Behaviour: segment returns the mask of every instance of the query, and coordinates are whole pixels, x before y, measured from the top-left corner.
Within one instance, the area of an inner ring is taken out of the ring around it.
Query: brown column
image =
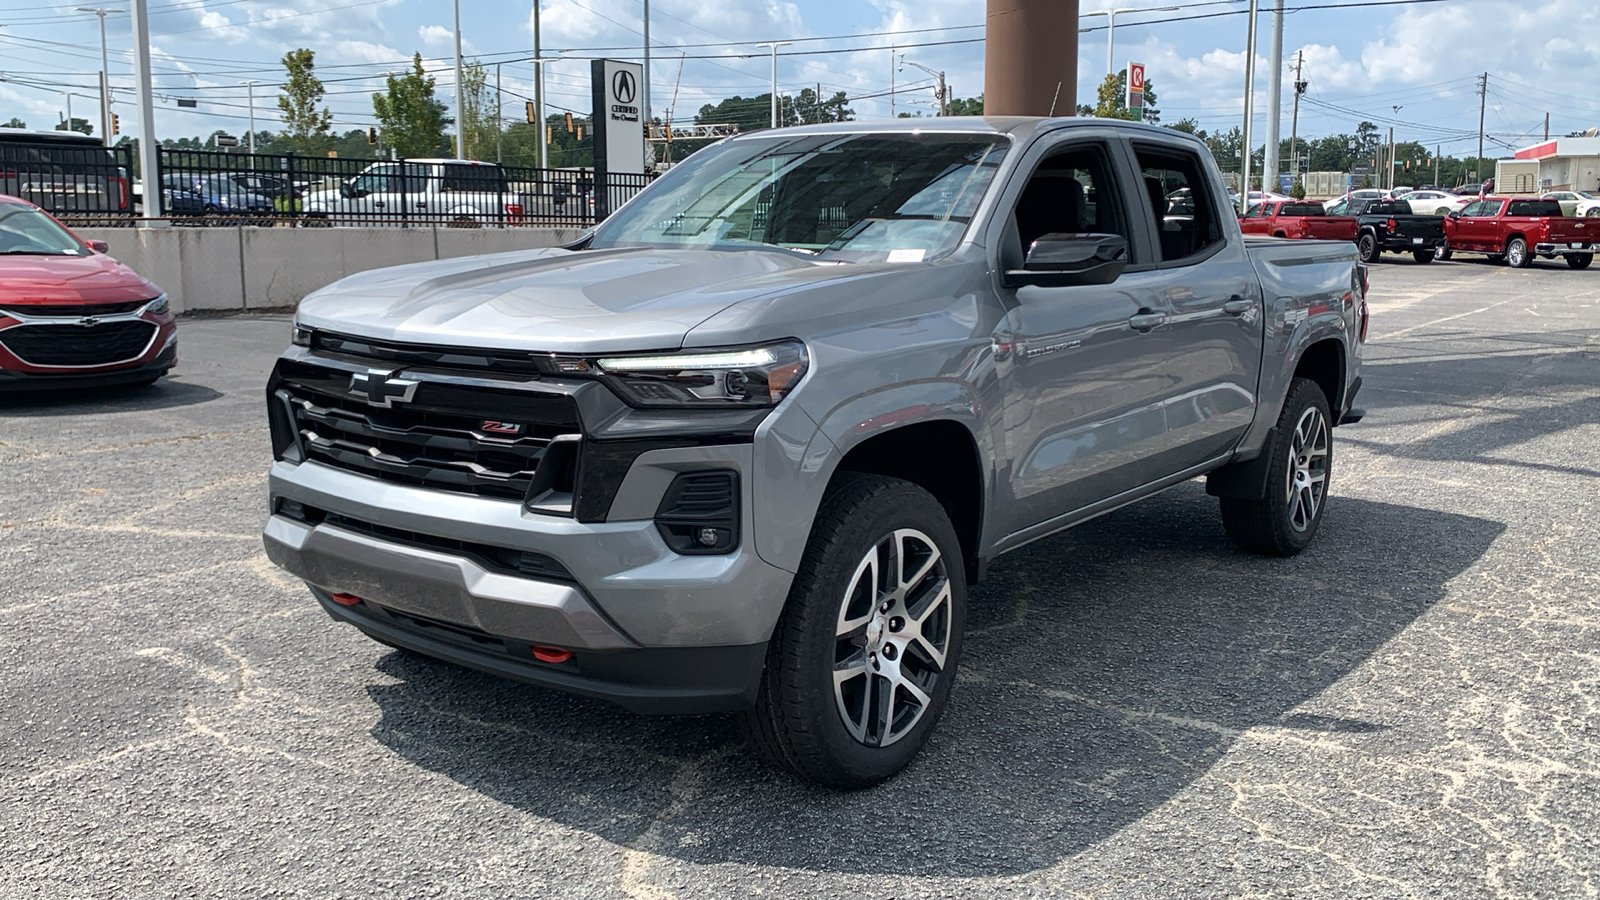
[[[1079,9],[1079,0],[987,0],[984,114],[1042,116],[1053,114],[1059,116],[1075,115]]]

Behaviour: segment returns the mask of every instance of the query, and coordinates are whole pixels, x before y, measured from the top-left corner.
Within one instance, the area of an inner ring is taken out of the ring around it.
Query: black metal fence
[[[132,191],[133,152],[131,147],[105,147],[96,143],[42,139],[0,141],[0,193],[25,199],[55,214],[81,221],[98,223],[129,218],[135,214],[135,198]]]
[[[392,226],[510,227],[532,225],[588,226],[647,186],[653,175],[611,175],[605,193],[606,204],[598,206],[595,172],[585,169],[544,169],[455,160],[375,160],[165,149],[157,150],[157,178],[133,186],[126,174],[133,171],[132,148],[93,148],[101,157],[54,163],[49,176],[0,172],[0,191],[7,192],[6,174],[21,176],[22,195],[60,217],[80,222],[119,216],[130,220],[154,213],[143,200],[151,190],[160,190],[162,218],[188,225],[237,224],[295,227]]]

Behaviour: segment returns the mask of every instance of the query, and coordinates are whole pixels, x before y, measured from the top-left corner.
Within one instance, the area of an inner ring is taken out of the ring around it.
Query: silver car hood
[[[311,294],[299,305],[298,320],[305,326],[358,336],[406,342],[537,351],[589,353],[677,349],[690,329],[741,301],[854,275],[854,266],[814,261],[790,253],[773,251],[629,250],[574,251],[541,249],[411,264],[353,275]]]

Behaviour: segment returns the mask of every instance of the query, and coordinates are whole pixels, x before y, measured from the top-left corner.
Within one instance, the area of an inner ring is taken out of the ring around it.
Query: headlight
[[[796,340],[752,347],[597,359],[597,363],[605,380],[631,405],[639,407],[692,407],[699,408],[762,407],[777,405],[800,381],[808,369],[808,356],[804,345]]]
[[[307,347],[311,346],[313,330],[300,324],[297,318],[292,323],[292,331],[291,342],[293,346]]]
[[[167,295],[163,293],[146,304],[140,311],[140,315],[163,315],[169,312],[170,307]]]

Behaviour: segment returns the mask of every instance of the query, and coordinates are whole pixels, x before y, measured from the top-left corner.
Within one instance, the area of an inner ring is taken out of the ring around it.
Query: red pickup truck
[[[1244,234],[1256,234],[1297,239],[1322,239],[1355,241],[1358,228],[1357,220],[1353,217],[1328,215],[1320,202],[1288,201],[1268,201],[1251,206],[1238,222]]]
[[[1456,252],[1482,253],[1495,262],[1504,261],[1517,268],[1529,266],[1536,255],[1551,258],[1561,255],[1572,269],[1585,269],[1592,263],[1600,236],[1600,223],[1564,216],[1556,200],[1487,197],[1471,203],[1459,212],[1449,214],[1444,221],[1446,245],[1439,250],[1438,258],[1447,260]]]

